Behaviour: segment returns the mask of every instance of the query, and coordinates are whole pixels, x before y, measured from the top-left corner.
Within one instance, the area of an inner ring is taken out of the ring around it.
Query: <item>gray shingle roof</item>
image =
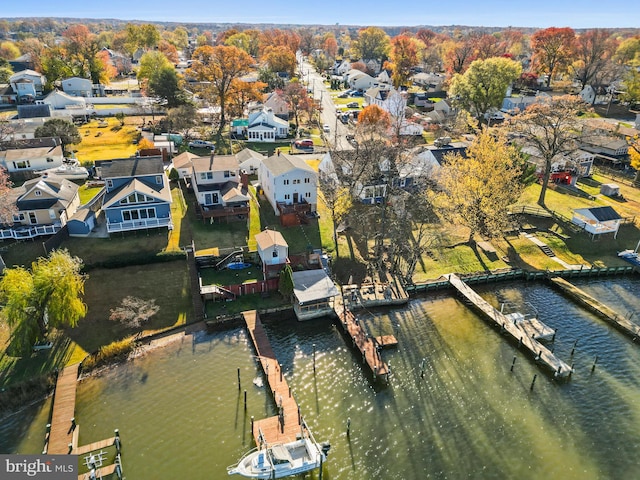
[[[125,159],[104,160],[95,162],[96,167],[100,173],[100,177],[104,179],[107,178],[130,177],[144,175],[160,174],[163,173],[163,161],[161,156],[152,156],[148,157],[137,157]]]
[[[278,155],[274,155],[264,160],[263,163],[270,172],[276,177],[294,170],[299,169],[307,171],[315,174],[315,171],[303,160],[293,155],[283,154]]]

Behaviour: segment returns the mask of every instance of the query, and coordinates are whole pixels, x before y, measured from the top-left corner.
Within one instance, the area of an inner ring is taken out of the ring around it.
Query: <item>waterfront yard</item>
[[[109,117],[97,120],[93,120],[77,128],[83,140],[80,144],[73,146],[79,161],[83,164],[91,164],[96,160],[100,160],[108,158],[127,158],[135,155],[138,146],[133,143],[140,137],[137,127],[141,122],[140,117],[130,116],[125,119],[125,125],[121,126],[119,121],[114,117]]]

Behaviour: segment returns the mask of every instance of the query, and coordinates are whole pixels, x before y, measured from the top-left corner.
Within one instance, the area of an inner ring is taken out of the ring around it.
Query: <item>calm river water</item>
[[[324,470],[324,480],[369,479],[485,478],[502,479],[589,479],[640,478],[640,347],[543,283],[508,283],[475,288],[495,306],[504,303],[526,311],[535,309],[543,321],[559,331],[554,346],[557,356],[576,366],[570,382],[558,385],[465,305],[446,293],[414,300],[405,308],[361,315],[372,335],[397,333],[399,349],[382,354],[391,364],[393,372],[389,387],[376,386],[362,368],[360,360],[331,322],[267,321],[265,327],[304,416],[319,440],[328,440],[333,445]],[[226,479],[226,468],[251,447],[250,415],[260,418],[275,413],[270,397],[251,382],[260,375],[245,331],[240,328],[211,335],[200,333],[79,384],[76,417],[80,426],[80,444],[108,437],[119,427],[124,445],[123,464],[127,479]],[[46,401],[0,423],[0,452],[40,453],[49,405]],[[575,282],[623,314],[640,313],[640,280],[637,276]],[[248,391],[247,411],[237,385],[237,368],[241,368],[242,388]],[[313,369],[312,344],[316,345],[316,370]],[[351,418],[351,435],[346,435],[346,419]],[[599,358],[594,373],[590,371],[596,354]],[[534,374],[538,375],[534,388],[530,390]],[[515,369],[509,372],[515,355]],[[318,478],[317,472],[305,478]]]

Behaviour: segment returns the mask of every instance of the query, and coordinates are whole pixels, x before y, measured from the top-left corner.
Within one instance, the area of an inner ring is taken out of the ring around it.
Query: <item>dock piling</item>
[[[241,389],[241,381],[240,372],[240,368],[238,368],[237,371],[238,387],[239,392]]]
[[[315,372],[316,365],[316,361],[315,363],[316,357],[316,343],[312,344],[313,350],[313,368]]]
[[[570,355],[573,356],[575,351],[575,349],[578,343],[578,340],[575,340],[575,341],[572,348]]]
[[[512,373],[516,362],[516,358],[518,357],[514,356],[513,359],[510,370]]]
[[[347,419],[347,428],[346,433],[349,438],[350,435],[350,430],[351,420],[349,416]]]
[[[534,374],[532,382],[530,387],[530,391],[532,391],[534,387],[535,382],[537,377],[537,374]]]
[[[597,354],[594,359],[593,365],[592,366],[591,373],[593,373],[595,369],[598,359],[598,358]]]
[[[247,390],[244,390],[244,409],[246,412],[247,408]]]

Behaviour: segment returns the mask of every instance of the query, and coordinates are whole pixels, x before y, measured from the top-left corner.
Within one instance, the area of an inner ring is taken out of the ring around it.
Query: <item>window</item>
[[[306,192],[305,194],[305,198],[309,198],[311,197],[311,193],[310,192]]]
[[[156,184],[161,185],[162,183],[162,177],[161,175],[157,175],[155,178]]]
[[[310,183],[310,179],[309,178],[305,178],[304,181],[304,183]]]
[[[42,193],[40,190],[36,190],[35,192],[34,190],[34,195],[39,197],[40,195],[41,197]]]
[[[293,184],[299,184],[301,183],[300,180],[301,179],[294,179],[293,182]]]
[[[47,163],[53,163],[54,161],[54,159],[50,157],[47,157],[46,159]]]
[[[290,198],[290,194],[285,194],[284,198],[286,199],[284,200],[289,200]]]
[[[278,253],[277,249],[274,248],[274,250],[272,254],[273,259],[274,258],[277,258],[278,257]]]
[[[49,209],[48,211],[50,219],[54,220],[55,218],[56,220],[56,214],[54,210],[53,209]]]
[[[209,171],[210,172],[203,172],[200,174],[200,178],[203,180],[209,180],[213,179],[213,173]]]
[[[21,222],[25,220],[25,216],[24,213],[21,213],[13,215],[13,218],[14,222]]]
[[[229,178],[230,176],[230,171],[224,171],[224,178]]]
[[[30,168],[30,161],[28,160],[26,161],[13,162],[14,168],[17,169],[25,169]]]
[[[285,179],[283,183],[285,184],[283,185],[289,185],[289,180],[287,179]]]
[[[106,185],[108,189],[113,188],[113,181],[111,179],[107,179],[106,181]]]

